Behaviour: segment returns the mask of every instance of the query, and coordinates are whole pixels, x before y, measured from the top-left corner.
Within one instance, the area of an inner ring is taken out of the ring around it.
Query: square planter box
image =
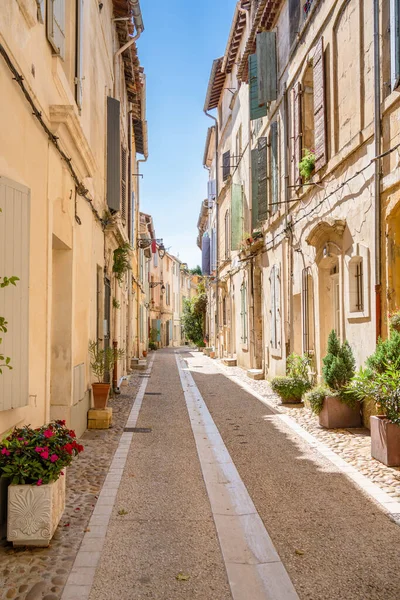
[[[342,428],[361,427],[361,418],[360,403],[356,402],[356,407],[352,408],[340,401],[339,397],[332,396],[332,397],[327,396],[324,401],[322,410],[319,416],[319,424],[323,427],[330,429]]]
[[[390,422],[385,416],[371,416],[370,420],[371,432],[371,456],[377,460],[390,467],[400,466],[400,426]]]
[[[8,491],[7,540],[15,546],[48,546],[63,513],[65,508],[65,475],[54,482],[42,486],[28,485],[9,485]]]

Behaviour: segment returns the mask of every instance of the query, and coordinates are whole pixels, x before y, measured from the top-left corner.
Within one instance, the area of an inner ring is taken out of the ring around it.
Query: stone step
[[[233,367],[237,366],[237,359],[231,358],[224,358],[222,361],[222,363],[226,366]]]
[[[265,378],[264,375],[264,371],[261,369],[248,369],[247,372],[247,376],[252,379],[255,380],[262,380]]]

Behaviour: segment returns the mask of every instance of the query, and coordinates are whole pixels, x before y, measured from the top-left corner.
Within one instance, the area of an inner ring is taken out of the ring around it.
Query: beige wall
[[[36,2],[4,0],[0,13],[0,42],[5,48],[48,127],[54,132],[84,186],[91,203],[75,193],[75,183],[66,165],[32,114],[32,110],[3,60],[0,56],[0,175],[28,187],[31,195],[30,237],[29,346],[29,398],[25,407],[0,413],[0,435],[15,425],[26,423],[36,426],[52,418],[64,418],[81,434],[85,428],[91,378],[88,358],[88,340],[96,338],[98,325],[100,343],[104,340],[102,324],[104,297],[103,284],[98,294],[97,282],[104,270],[111,280],[111,294],[121,304],[121,309],[111,309],[111,340],[127,350],[128,357],[133,354],[132,339],[127,339],[126,330],[129,321],[132,334],[137,327],[128,294],[131,287],[129,275],[120,287],[112,274],[113,250],[128,239],[127,225],[117,218],[115,225],[104,232],[101,224],[92,211],[92,206],[102,218],[105,210],[106,156],[106,97],[113,94],[113,52],[119,47],[112,21],[112,1],[105,1],[101,12],[96,2],[84,2],[84,15],[83,104],[80,112],[75,101],[74,76],[74,39],[75,15],[68,2],[66,33],[67,51],[65,61],[54,55],[46,36],[46,27],[36,20]],[[118,92],[121,102],[121,141],[127,145],[129,107],[122,79]],[[84,363],[84,388],[82,398],[73,398],[73,368]],[[127,360],[118,366],[118,377],[126,372]]]

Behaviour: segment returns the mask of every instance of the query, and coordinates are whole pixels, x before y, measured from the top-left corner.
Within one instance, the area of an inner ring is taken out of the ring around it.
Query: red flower
[[[77,445],[77,449],[79,453],[83,451],[84,450],[84,446],[79,444]]]
[[[49,455],[49,453],[47,449],[46,449],[41,453],[41,457],[44,459],[48,459]]]
[[[37,453],[40,453],[44,451],[44,448],[38,447],[36,447],[35,450]]]
[[[66,421],[64,420],[57,420],[56,423],[62,426],[65,426],[66,425]]]
[[[42,479],[39,479],[36,484],[38,486],[42,485]]]
[[[76,437],[76,434],[74,430],[70,430],[69,433],[70,436],[74,438]]]
[[[1,451],[1,454],[4,455],[9,456],[11,454],[9,450],[8,449],[4,447]]]
[[[47,438],[51,438],[54,434],[52,430],[50,429],[48,429],[44,431],[44,436]]]
[[[51,462],[53,462],[53,463],[57,461],[59,457],[55,454],[52,454],[50,458]]]
[[[63,446],[63,450],[65,450],[68,454],[72,455],[73,451],[73,445],[70,443],[68,443]]]
[[[63,477],[64,473],[63,470],[62,472],[61,470],[60,475],[62,475]]]

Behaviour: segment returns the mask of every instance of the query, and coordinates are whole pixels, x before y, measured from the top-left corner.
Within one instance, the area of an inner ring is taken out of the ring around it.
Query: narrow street
[[[196,351],[182,348],[153,352],[148,370],[141,375],[142,384],[80,550],[62,596],[63,600],[77,598],[95,600],[129,599],[276,600],[308,599],[317,600],[386,600],[399,598],[400,584],[400,527],[342,473],[290,429],[264,404],[223,375],[215,362]]]

